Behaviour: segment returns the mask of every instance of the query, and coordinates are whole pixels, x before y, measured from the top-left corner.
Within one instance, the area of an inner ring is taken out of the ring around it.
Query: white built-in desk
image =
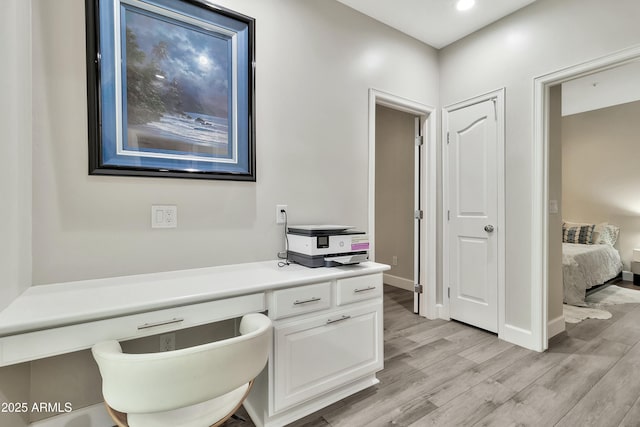
[[[242,316],[247,313],[267,311],[274,324],[274,338],[270,360],[245,405],[256,425],[282,426],[377,382],[374,374],[383,367],[382,308],[382,273],[390,266],[369,262],[352,266],[312,269],[294,264],[280,268],[277,261],[262,262],[63,283],[31,287],[0,313],[0,367],[85,349],[102,340],[128,340]]]

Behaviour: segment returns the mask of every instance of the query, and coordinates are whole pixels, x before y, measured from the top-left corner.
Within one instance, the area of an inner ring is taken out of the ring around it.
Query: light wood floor
[[[617,426],[640,426],[640,304],[625,304],[608,307],[614,316],[607,320],[587,320],[575,325],[567,324],[567,331],[553,338],[548,351],[541,353],[530,351],[497,339],[496,335],[453,321],[427,320],[412,314],[412,292],[385,286],[385,369],[378,374],[380,384],[365,390],[315,413],[291,425],[296,427],[433,426]],[[246,423],[229,422],[224,426],[254,426],[249,419]]]

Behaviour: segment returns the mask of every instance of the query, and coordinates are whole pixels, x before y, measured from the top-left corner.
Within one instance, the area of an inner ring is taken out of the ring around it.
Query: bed
[[[571,234],[566,231],[577,227],[563,226],[563,257],[562,262],[564,297],[564,303],[574,305],[585,306],[585,291],[594,286],[600,285],[618,276],[622,270],[622,262],[618,251],[613,245],[617,240],[618,227],[604,225],[613,229],[612,234],[605,228],[601,228],[598,232],[591,234],[579,230],[581,236]],[[595,225],[591,225],[591,231],[599,229]]]

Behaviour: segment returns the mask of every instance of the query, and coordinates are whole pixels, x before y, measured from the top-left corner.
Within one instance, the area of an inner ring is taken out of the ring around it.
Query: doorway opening
[[[640,47],[636,47],[539,77],[534,80],[534,120],[533,163],[532,168],[534,175],[532,182],[532,258],[531,278],[532,288],[532,335],[534,348],[541,352],[548,348],[549,335],[556,333],[559,328],[554,319],[549,319],[550,275],[550,242],[549,235],[551,222],[555,221],[556,202],[550,204],[550,199],[557,200],[550,190],[550,134],[550,110],[553,105],[552,98],[554,87],[574,79],[621,66],[640,59]]]
[[[436,168],[435,108],[404,98],[370,88],[369,95],[369,217],[370,259],[391,265],[400,272],[385,278],[397,286],[414,291],[414,312],[430,319],[436,318]],[[402,124],[410,138],[402,148],[397,150],[393,147],[377,148],[377,122],[390,119]],[[395,191],[403,206],[391,206],[395,197],[387,197],[390,189]],[[386,183],[396,187],[408,185],[412,188],[393,188],[382,191]],[[378,233],[380,233],[380,243],[396,241],[384,248],[378,246]],[[398,244],[397,249],[405,255],[395,254],[393,244]],[[404,170],[402,174],[394,174],[393,168]],[[384,222],[384,230],[376,225]],[[383,178],[386,174],[395,176],[387,179]],[[385,214],[394,209],[393,215]],[[388,148],[389,152],[377,152]],[[394,266],[394,255],[398,260]],[[399,236],[392,235],[396,231]],[[407,176],[407,170],[412,172]]]

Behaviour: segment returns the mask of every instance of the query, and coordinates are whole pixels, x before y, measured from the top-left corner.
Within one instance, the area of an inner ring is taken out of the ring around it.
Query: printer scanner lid
[[[345,225],[298,225],[288,227],[288,232],[292,234],[311,236],[339,235],[352,234],[365,234],[364,232],[353,230],[356,227]]]

